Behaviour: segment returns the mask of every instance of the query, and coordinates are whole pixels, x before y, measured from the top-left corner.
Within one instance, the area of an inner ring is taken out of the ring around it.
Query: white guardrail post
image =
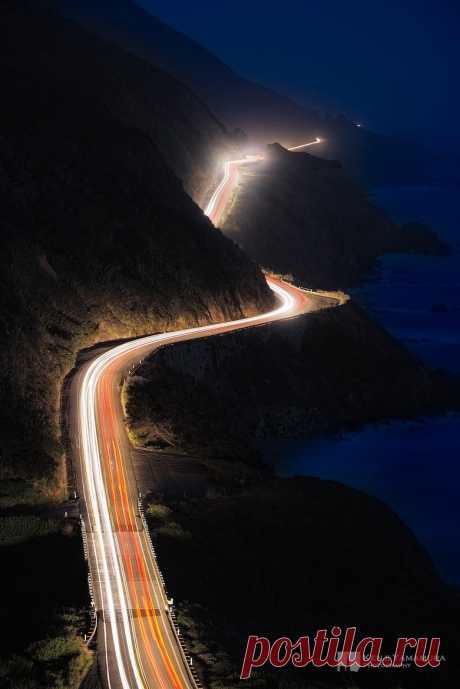
[[[88,582],[88,587],[90,595],[91,605],[90,615],[91,619],[88,632],[83,637],[88,648],[93,641],[97,630],[98,618],[95,604],[94,591],[92,577],[90,570],[89,561],[88,541],[86,527],[83,517],[80,514],[81,531],[83,544],[84,556],[86,563],[88,572],[87,576]]]

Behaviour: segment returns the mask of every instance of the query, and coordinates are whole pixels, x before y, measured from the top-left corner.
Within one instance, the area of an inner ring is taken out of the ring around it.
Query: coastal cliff
[[[308,286],[329,289],[345,288],[354,284],[374,267],[378,258],[386,253],[410,251],[443,255],[449,251],[448,247],[427,227],[415,223],[400,228],[379,208],[373,203],[367,192],[346,173],[339,162],[323,160],[307,153],[289,152],[276,143],[267,147],[264,161],[240,168],[240,182],[222,226],[223,231],[261,265],[276,272],[291,273]]]
[[[341,306],[305,315],[292,321],[278,323],[248,331],[185,343],[165,348],[146,360],[127,385],[127,410],[131,431],[141,445],[180,447],[189,453],[213,457],[254,458],[257,441],[274,437],[306,437],[325,432],[332,432],[391,417],[410,417],[442,410],[451,405],[457,405],[460,397],[457,383],[423,365],[351,301]]]
[[[153,494],[147,498],[147,513],[161,566],[167,574],[168,589],[175,598],[179,625],[204,683],[209,689],[247,687],[262,689],[331,689],[339,687],[350,689],[425,689],[453,687],[459,677],[456,661],[459,650],[457,630],[459,599],[440,581],[427,554],[410,531],[389,508],[376,499],[338,483],[311,478],[279,479],[258,477],[241,485],[216,482],[206,495],[194,496]],[[401,669],[338,673],[336,669],[286,668],[274,669],[268,664],[243,682],[239,678],[247,638],[251,633],[271,639],[286,637],[295,640],[308,634],[312,640],[318,629],[330,629],[334,624],[344,629],[357,626],[358,639],[368,635],[384,638],[384,652],[393,652],[398,636],[440,636],[443,661],[437,670]]]

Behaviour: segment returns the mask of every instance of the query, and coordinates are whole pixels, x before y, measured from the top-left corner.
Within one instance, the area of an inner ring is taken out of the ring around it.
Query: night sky
[[[286,93],[302,103],[344,113],[377,131],[400,134],[424,141],[439,149],[460,151],[460,95],[458,86],[459,54],[460,3],[443,1],[359,0],[352,1],[334,0],[309,2],[300,0],[273,1],[266,0],[136,0],[167,23],[199,41],[241,74]]]

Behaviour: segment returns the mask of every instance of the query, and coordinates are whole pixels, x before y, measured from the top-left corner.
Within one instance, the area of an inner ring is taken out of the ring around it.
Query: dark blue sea
[[[397,422],[368,426],[358,431],[308,442],[297,441],[280,443],[272,448],[270,453],[280,476],[311,475],[339,481],[377,496],[391,506],[412,529],[430,553],[442,576],[451,583],[460,585],[460,414],[448,414],[442,417],[421,419],[414,422]],[[460,374],[460,195],[459,188],[416,187],[412,188],[383,188],[374,191],[374,198],[397,222],[422,221],[427,223],[453,247],[453,256],[440,258],[400,255],[386,257],[377,271],[360,289],[354,291],[354,297],[395,336],[399,338],[419,357],[432,366]]]

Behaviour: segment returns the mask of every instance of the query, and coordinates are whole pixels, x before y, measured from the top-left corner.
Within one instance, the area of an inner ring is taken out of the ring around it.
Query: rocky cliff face
[[[444,253],[447,249],[429,229],[413,224],[406,229],[395,225],[384,212],[373,204],[364,190],[349,177],[338,162],[322,160],[306,153],[290,153],[277,144],[268,147],[264,162],[241,168],[240,183],[228,214],[222,225],[224,232],[244,248],[247,253],[264,267],[284,273],[292,273],[300,280],[312,287],[330,288],[346,287],[355,282],[374,265],[377,257],[387,252],[414,250]]]
[[[1,476],[52,476],[61,451],[58,441],[59,392],[64,375],[72,367],[76,351],[97,341],[239,316],[272,303],[262,275],[231,241],[215,230],[189,197],[144,125],[151,115],[152,128],[163,122],[165,131],[174,127],[165,108],[175,108],[185,139],[191,142],[187,155],[192,170],[201,167],[200,148],[179,91],[170,79],[155,73],[148,67],[86,35],[84,31],[53,14],[36,9],[29,3],[8,3],[1,8],[2,80],[6,98],[0,113],[0,197],[3,225],[0,268],[1,291],[0,316],[4,338],[0,350],[2,446]],[[180,135],[172,155],[174,169],[185,152]],[[160,80],[169,91],[160,101],[151,91]]]

